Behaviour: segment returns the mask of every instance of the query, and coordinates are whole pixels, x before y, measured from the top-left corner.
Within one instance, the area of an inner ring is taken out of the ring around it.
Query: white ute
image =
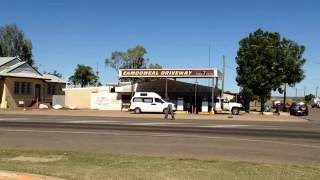
[[[132,98],[131,101],[130,107],[130,111],[133,111],[134,113],[149,112],[165,112],[169,104],[171,104],[173,108],[174,112],[176,109],[175,104],[168,102],[162,99],[162,97],[156,93],[152,92],[136,92]]]
[[[226,111],[230,112],[234,115],[239,115],[240,111],[240,110],[242,107],[243,106],[239,103],[234,102],[230,102],[222,97],[223,98],[218,97],[215,103],[215,111],[217,112],[221,112]]]

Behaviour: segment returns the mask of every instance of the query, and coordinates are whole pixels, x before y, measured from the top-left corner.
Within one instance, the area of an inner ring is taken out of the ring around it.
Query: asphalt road
[[[51,116],[30,116],[2,115],[0,118],[0,149],[8,149],[12,148],[25,149],[75,150],[80,151],[102,152],[147,155],[165,156],[183,158],[237,160],[278,163],[292,163],[297,164],[320,165],[320,120],[316,116],[312,116],[313,119],[306,122],[279,122],[235,121],[191,120],[174,120],[176,121],[157,119],[108,118],[96,117],[73,117]]]

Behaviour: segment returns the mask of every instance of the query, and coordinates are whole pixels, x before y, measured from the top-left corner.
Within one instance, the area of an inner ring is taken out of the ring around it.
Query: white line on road
[[[100,132],[80,131],[67,131],[47,130],[36,130],[26,129],[22,130],[4,129],[0,129],[0,131],[13,132],[20,132],[41,133],[51,133],[72,134],[82,134],[103,135],[107,135],[128,136],[135,136],[156,137],[167,137],[188,138],[197,138],[218,139],[223,139],[237,141],[257,142],[264,143],[276,144],[293,146],[297,146],[307,148],[313,148],[320,149],[320,146],[304,144],[292,143],[278,141],[268,140],[255,139],[241,138],[236,138],[217,136],[210,136],[194,135],[174,134],[165,134],[145,133],[128,133],[108,132]]]
[[[238,127],[242,127],[255,126],[253,125],[243,125],[231,124],[228,124],[224,125],[213,125],[201,126],[197,126],[197,127],[201,127],[216,128],[223,128]]]
[[[0,118],[0,121],[13,121],[26,120],[32,120],[29,118]]]
[[[73,121],[60,121],[56,123],[117,123],[122,121],[105,120],[75,120]]]
[[[162,122],[152,122],[142,123],[136,122],[138,123],[126,123],[126,125],[146,125],[144,126],[151,125],[176,125],[187,124],[191,124],[189,123],[176,123]]]

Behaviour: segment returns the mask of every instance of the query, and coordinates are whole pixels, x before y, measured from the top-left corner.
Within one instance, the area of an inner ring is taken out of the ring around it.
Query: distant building
[[[1,108],[16,108],[20,106],[23,107],[30,107],[35,106],[41,103],[52,104],[52,95],[60,95],[65,93],[61,89],[65,87],[65,82],[59,78],[55,76],[47,74],[42,74],[32,67],[18,57],[0,57],[0,100]]]

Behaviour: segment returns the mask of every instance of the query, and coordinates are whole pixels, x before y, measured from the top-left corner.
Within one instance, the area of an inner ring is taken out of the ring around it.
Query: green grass
[[[263,180],[278,179],[298,180],[306,179],[304,180],[320,179],[320,167],[311,167],[292,165],[266,164],[262,163],[241,162],[233,161],[206,161],[186,159],[178,159],[143,156],[105,154],[62,151],[34,151],[12,150],[0,150],[0,170],[5,170],[25,172],[60,177],[68,179],[75,179],[79,180],[84,179],[146,179],[150,180],[155,179],[209,179],[228,180],[232,179],[243,180]],[[31,157],[43,157],[62,156],[62,159],[52,162],[30,162],[12,161],[10,159],[18,156]]]

